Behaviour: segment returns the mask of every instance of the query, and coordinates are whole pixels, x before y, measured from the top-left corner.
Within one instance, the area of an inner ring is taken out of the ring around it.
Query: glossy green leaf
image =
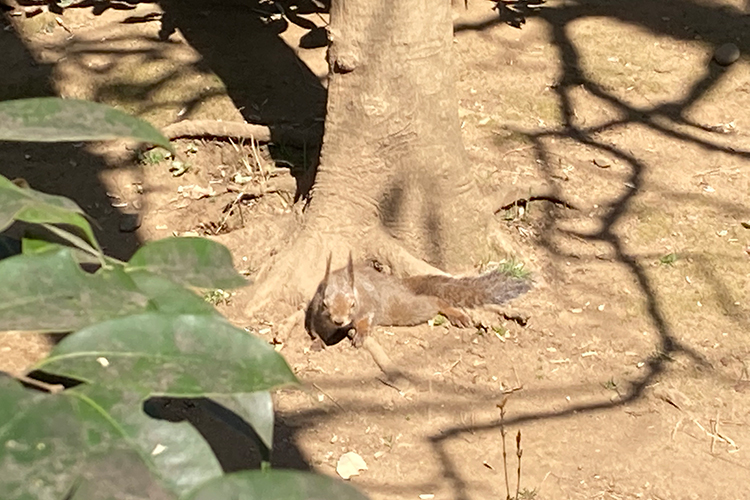
[[[350,485],[330,477],[300,471],[284,470],[270,470],[268,471],[243,471],[229,474],[211,480],[186,497],[186,500],[339,500],[367,500],[366,496]]]
[[[44,142],[93,141],[123,138],[131,138],[139,141],[161,146],[173,152],[171,144],[160,132],[147,122],[106,105],[82,100],[46,97],[40,98],[23,99],[0,102],[0,140]]]
[[[167,314],[193,314],[197,315],[206,314],[219,315],[218,311],[201,297],[187,289],[169,280],[145,271],[135,271],[128,274],[140,291],[150,299],[151,308]]]
[[[260,392],[213,396],[210,398],[215,402],[234,413],[252,427],[265,446],[270,450],[273,445],[273,424],[274,418],[273,409],[273,405],[270,393],[266,391]]]
[[[22,244],[22,253],[26,255],[42,254],[47,252],[60,250],[62,247],[60,244],[47,241],[47,240],[35,237],[24,237],[21,242]]]
[[[61,500],[107,500],[176,500],[180,497],[158,482],[140,456],[132,449],[117,449],[103,454],[90,456],[87,464],[80,472],[70,493],[62,497],[52,497]],[[33,499],[38,500],[38,496]]]
[[[79,228],[93,246],[98,247],[93,232],[80,207],[68,198],[42,193],[29,188],[20,188],[5,177],[0,176],[0,231],[5,230],[15,220],[39,224],[45,223],[54,224],[67,224]]]
[[[61,249],[66,249],[70,251],[75,261],[79,264],[91,264],[96,265],[101,263],[100,259],[90,253],[74,247],[70,247],[35,237],[24,236],[22,240],[22,253],[25,255],[35,255],[57,251]]]
[[[135,498],[168,498],[172,497],[149,472],[147,465],[150,458],[135,446],[125,430],[118,427],[116,419],[85,399],[66,392],[52,395],[24,389],[19,383],[7,377],[0,377],[0,490],[3,500],[57,500],[69,497],[84,498],[70,494],[94,479],[99,481],[99,492],[104,495],[95,498],[124,498],[117,493],[127,485]],[[101,489],[107,482],[111,482],[116,489]],[[99,478],[89,477],[93,473]],[[108,471],[110,476],[101,474]]]
[[[119,269],[93,274],[85,273],[79,266],[68,248],[61,248],[56,251],[50,251],[35,255],[17,255],[0,261],[0,328],[8,330],[56,332],[70,331],[113,318],[145,311],[148,304],[148,298],[139,292],[130,278]]]
[[[233,268],[232,257],[228,249],[219,243],[203,238],[183,237],[185,238],[168,238],[148,243],[139,249],[127,264],[129,268],[135,270],[145,270],[184,285],[202,288],[212,288],[227,289],[245,285],[249,283]]]
[[[171,491],[182,494],[210,479],[222,475],[222,469],[210,447],[197,430],[187,422],[176,423],[150,418],[143,410],[143,397],[133,392],[119,391],[88,384],[83,384],[62,393],[78,397],[92,405],[109,420],[115,423],[117,428],[130,447],[140,455],[142,460],[159,480]]]
[[[220,316],[208,315],[175,315],[153,312],[97,324],[68,336],[55,347],[49,357],[36,367],[44,371],[106,386],[129,388],[140,393],[180,397],[194,397],[262,391],[297,381],[283,358],[267,343],[230,324]]]

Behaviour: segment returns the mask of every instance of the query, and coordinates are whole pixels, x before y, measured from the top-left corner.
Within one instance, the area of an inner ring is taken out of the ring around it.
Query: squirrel
[[[528,281],[511,277],[501,272],[496,271],[473,277],[455,277],[432,275],[415,276],[402,279],[382,273],[367,265],[354,265],[350,253],[347,266],[331,272],[331,254],[327,259],[325,275],[307,308],[305,318],[305,328],[314,340],[320,339],[326,345],[334,345],[348,336],[355,347],[360,347],[374,326],[412,326],[426,322],[440,313],[456,327],[471,327],[472,321],[463,309],[491,304],[502,304],[528,291],[531,285]]]

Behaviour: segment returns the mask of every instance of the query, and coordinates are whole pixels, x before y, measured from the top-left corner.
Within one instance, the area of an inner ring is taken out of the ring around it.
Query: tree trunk
[[[260,277],[257,298],[267,298],[270,291],[282,288],[286,299],[293,292],[298,300],[309,300],[322,275],[326,256],[332,250],[335,264],[343,263],[350,250],[358,257],[376,258],[397,273],[414,274],[439,271],[427,263],[444,269],[462,263],[481,246],[491,211],[478,206],[476,192],[461,136],[452,62],[453,40],[450,0],[333,0],[331,10],[329,60],[330,73],[324,141],[311,199],[298,238]],[[255,301],[249,310],[256,310],[266,302]]]

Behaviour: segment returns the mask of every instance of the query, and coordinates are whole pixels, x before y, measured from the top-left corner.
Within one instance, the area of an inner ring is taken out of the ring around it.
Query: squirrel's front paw
[[[360,348],[363,346],[365,335],[361,333],[354,329],[351,329],[348,334],[348,335],[351,340],[352,344],[355,348]]]

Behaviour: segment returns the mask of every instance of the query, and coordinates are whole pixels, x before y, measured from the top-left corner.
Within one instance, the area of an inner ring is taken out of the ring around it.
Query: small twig
[[[279,198],[279,199],[284,207],[284,209],[289,209],[289,204],[282,193],[280,191],[276,190],[275,193]]]
[[[512,394],[519,391],[523,390],[523,385],[519,385],[521,386],[512,387],[514,388],[504,389],[502,392],[503,395],[507,395]]]
[[[66,388],[61,384],[51,384],[43,382],[21,374],[14,374],[12,376],[21,382],[35,387],[42,390],[46,391],[52,394],[56,394],[61,392]]]
[[[225,228],[227,221],[231,214],[234,207],[237,206],[246,194],[243,192],[238,194],[235,198],[224,210],[225,214],[216,229],[214,229],[214,234],[218,234],[222,230]],[[239,216],[242,218],[242,215]],[[241,209],[240,212],[241,215]]]
[[[255,140],[251,136],[251,150],[260,174],[260,178],[262,187],[265,188],[267,179],[265,171],[263,167],[263,163],[260,157],[258,148]]]
[[[712,427],[711,431],[708,430],[699,423],[696,418],[691,421],[697,425],[706,435],[712,438],[712,448],[713,446],[713,441],[718,440],[723,442],[731,446],[736,449],[738,449],[738,447],[734,441],[730,438],[719,433],[714,431],[715,427],[715,423],[713,420],[711,421]]]
[[[312,383],[312,386],[326,397],[331,400],[333,404],[343,411],[346,411],[342,405],[338,403],[336,399],[331,396],[325,391],[321,388],[315,383]]]
[[[549,476],[551,475],[551,471],[548,471],[545,475],[541,482],[539,484],[536,489],[538,495],[541,490],[541,488],[544,483]]]
[[[710,422],[711,426],[711,437],[710,450],[710,454],[714,455],[715,446],[717,438],[718,416],[717,414],[717,419],[715,420],[712,419]]]
[[[519,499],[520,484],[521,478],[521,463],[522,455],[523,451],[521,447],[521,431],[519,430],[516,437],[516,443],[518,463],[517,474],[517,484],[515,500]]]
[[[678,432],[680,426],[682,425],[683,419],[681,418],[682,419],[678,420],[673,429],[670,435],[671,440],[674,441],[676,433]]]
[[[441,375],[446,375],[444,374],[449,373],[462,361],[461,357],[454,362],[445,370],[442,373],[441,371]]]
[[[502,443],[503,467],[504,471],[506,491],[506,500],[510,500],[509,478],[508,477],[507,463],[506,440],[505,441],[506,432],[504,423],[505,409],[505,405],[508,399],[507,396],[496,406],[500,409],[500,427]]]
[[[521,152],[526,150],[531,149],[535,146],[525,146],[512,149],[504,153],[501,158],[503,158],[503,159],[511,154],[518,152]]]
[[[394,389],[400,393],[404,393],[404,388],[399,386],[395,382],[390,379],[390,376],[386,378],[377,377],[378,380],[385,385],[393,389]]]
[[[737,445],[732,439],[725,435],[719,430],[720,418],[720,414],[717,412],[716,420],[713,424],[713,430],[717,438],[723,441],[735,449],[740,449]]]
[[[241,153],[240,147],[231,139],[233,138],[228,138],[227,140],[233,148],[237,153]],[[240,141],[244,140],[245,139],[240,139]]]
[[[55,20],[57,24],[61,27],[70,35],[71,35],[68,39],[72,38],[73,34],[71,30],[67,27],[61,17],[57,16],[55,16]]]
[[[513,367],[512,365],[512,370],[514,374],[516,382],[516,386],[514,387],[520,388],[518,389],[523,388],[523,384],[521,383],[517,372],[514,365]]]
[[[557,205],[563,206],[565,208],[575,210],[580,210],[578,207],[567,201],[552,195],[540,195],[536,196],[530,196],[526,198],[521,198],[502,206],[494,211],[494,214],[497,214],[503,210],[507,210],[522,203],[528,203],[536,201],[547,201]]]

